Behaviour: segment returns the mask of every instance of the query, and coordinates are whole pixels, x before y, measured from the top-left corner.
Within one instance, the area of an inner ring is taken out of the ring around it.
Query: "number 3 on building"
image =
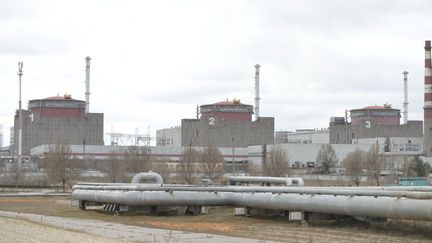
[[[366,128],[370,128],[371,126],[371,122],[369,121],[365,121],[365,126]]]
[[[214,117],[209,117],[209,125],[215,125],[215,121]]]

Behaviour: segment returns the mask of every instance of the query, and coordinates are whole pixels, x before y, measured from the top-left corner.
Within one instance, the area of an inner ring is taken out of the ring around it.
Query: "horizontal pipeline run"
[[[73,199],[88,202],[106,203],[135,206],[231,206],[248,207],[275,210],[297,211],[346,215],[404,219],[427,220],[432,220],[432,201],[400,198],[365,196],[345,196],[323,195],[292,194],[263,192],[255,193],[246,193],[218,191],[182,191],[178,190],[168,191],[153,191],[92,190],[76,188],[71,195]]]
[[[417,199],[432,199],[432,192],[406,191],[398,190],[400,191],[372,189],[363,189],[357,190],[357,188],[346,188],[341,189],[337,188],[297,187],[273,187],[251,186],[185,186],[142,184],[122,184],[118,185],[114,184],[94,185],[85,185],[79,184],[72,187],[75,190],[90,190],[113,191],[188,191],[211,192],[225,192],[248,193],[272,193],[295,194],[322,195],[345,196],[362,196],[406,198]]]

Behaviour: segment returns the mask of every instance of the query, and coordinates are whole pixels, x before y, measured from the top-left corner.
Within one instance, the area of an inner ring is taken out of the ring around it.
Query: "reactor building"
[[[84,145],[104,145],[103,137],[104,119],[103,113],[92,113],[86,112],[86,101],[73,99],[70,94],[63,96],[56,96],[40,99],[30,100],[28,104],[28,110],[22,110],[22,118],[23,122],[22,133],[22,156],[30,156],[30,150],[34,147],[44,144],[57,144],[61,143],[65,144]],[[15,115],[14,124],[14,139],[13,146],[14,154],[17,154],[18,148],[18,134],[19,114],[17,110]]]
[[[181,146],[204,147],[246,147],[250,145],[262,145],[274,143],[274,117],[258,117],[253,122],[252,118],[253,112],[253,105],[242,104],[239,100],[235,99],[231,101],[224,101],[200,106],[200,117],[196,119],[182,119],[181,124]]]
[[[376,143],[380,144],[389,143],[398,150],[410,147],[415,150],[420,148],[413,148],[413,145],[421,145],[423,138],[423,121],[408,121],[404,124],[400,124],[401,110],[392,108],[391,105],[385,104],[382,106],[369,106],[359,109],[354,109],[350,111],[350,116],[351,122],[348,122],[347,117],[330,117],[329,134],[330,144],[372,144]]]

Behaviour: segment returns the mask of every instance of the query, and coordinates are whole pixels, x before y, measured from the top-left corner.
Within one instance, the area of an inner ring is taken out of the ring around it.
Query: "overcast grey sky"
[[[260,1],[207,1],[203,0],[185,1],[90,1],[66,1],[0,0],[0,80],[1,84],[0,109],[0,122],[5,128],[5,144],[9,144],[9,127],[13,125],[13,115],[18,106],[18,88],[17,61],[24,61],[23,101],[26,108],[28,100],[68,93],[74,98],[84,100],[85,56],[92,56],[90,111],[105,113],[105,131],[110,133],[112,126],[115,132],[134,133],[136,128],[144,134],[149,126],[153,134],[156,129],[180,125],[181,118],[194,118],[196,106],[236,98],[247,104],[254,105],[254,64],[261,64],[261,92],[260,115],[275,117],[275,130],[293,130],[301,128],[327,128],[330,116],[344,116],[345,109],[361,108],[369,105],[389,103],[401,110],[403,99],[403,70],[409,71],[409,120],[422,120],[424,40],[432,38],[432,1],[393,0],[383,1],[370,0],[348,1],[344,0]]]

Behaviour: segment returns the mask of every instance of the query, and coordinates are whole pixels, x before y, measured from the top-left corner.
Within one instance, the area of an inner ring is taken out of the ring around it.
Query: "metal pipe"
[[[357,191],[362,190],[366,190],[389,191],[405,191],[428,192],[432,192],[432,186],[364,186],[360,187],[302,187],[305,189],[316,189],[320,190],[322,189],[326,189],[334,191],[339,190],[353,190]],[[105,186],[132,186],[135,184],[129,183],[111,183],[89,182],[78,182],[73,188],[80,185],[89,185],[98,186],[96,185]],[[176,188],[181,187],[192,187],[197,188],[197,186],[195,185],[168,184],[163,184],[164,187],[171,186]],[[219,188],[216,186],[205,186],[205,188]],[[275,187],[268,187],[264,190],[270,190]],[[294,188],[288,187],[292,190],[297,190]],[[243,188],[254,188],[249,186]],[[276,187],[281,189],[286,187]],[[142,186],[147,184],[139,184]],[[257,188],[263,188],[261,187],[254,187]],[[300,191],[304,189],[299,189]]]
[[[74,186],[71,198],[83,202],[94,202],[104,204],[115,204],[135,206],[232,206],[249,207],[274,210],[301,211],[305,212],[339,214],[343,215],[425,220],[432,220],[432,187],[423,187],[422,191],[410,191],[411,188],[419,190],[420,187],[339,187],[295,187],[275,186],[271,187],[253,186],[209,186],[163,185],[163,181],[159,174],[151,172],[137,174],[133,179],[134,184],[118,183],[81,183]],[[254,177],[248,178],[244,179],[272,181],[270,178],[260,178]],[[136,184],[143,180],[153,182],[158,184]],[[272,178],[279,182],[281,178]]]
[[[297,194],[320,195],[347,196],[362,196],[385,197],[391,197],[402,198],[402,197],[414,199],[432,199],[432,192],[399,191],[373,190],[364,190],[320,188],[290,187],[270,187],[238,186],[228,186],[224,187],[212,186],[165,186],[167,185],[159,186],[149,184],[137,185],[139,184],[131,185],[122,184],[124,185],[77,185],[73,186],[73,190],[87,190],[118,191],[139,191],[143,192],[154,191],[178,191],[213,192],[225,192],[248,193],[270,193]]]
[[[150,172],[145,172],[136,174],[133,178],[132,181],[132,183],[146,183],[163,184],[163,178],[157,173],[156,173],[149,171]]]
[[[304,186],[304,181],[302,178],[296,177],[266,177],[246,176],[230,176],[228,179],[229,184],[233,186],[236,182],[251,183],[263,183],[282,184],[288,186]]]
[[[299,211],[322,213],[338,214],[356,216],[365,216],[404,219],[432,220],[432,202],[428,200],[400,199],[384,197],[373,197],[314,195],[288,194],[260,193],[209,192],[189,191],[171,191],[167,192],[159,191],[140,192],[140,191],[98,191],[76,189],[72,193],[72,198],[77,200],[104,203],[121,204],[135,206],[237,206],[276,210]]]

